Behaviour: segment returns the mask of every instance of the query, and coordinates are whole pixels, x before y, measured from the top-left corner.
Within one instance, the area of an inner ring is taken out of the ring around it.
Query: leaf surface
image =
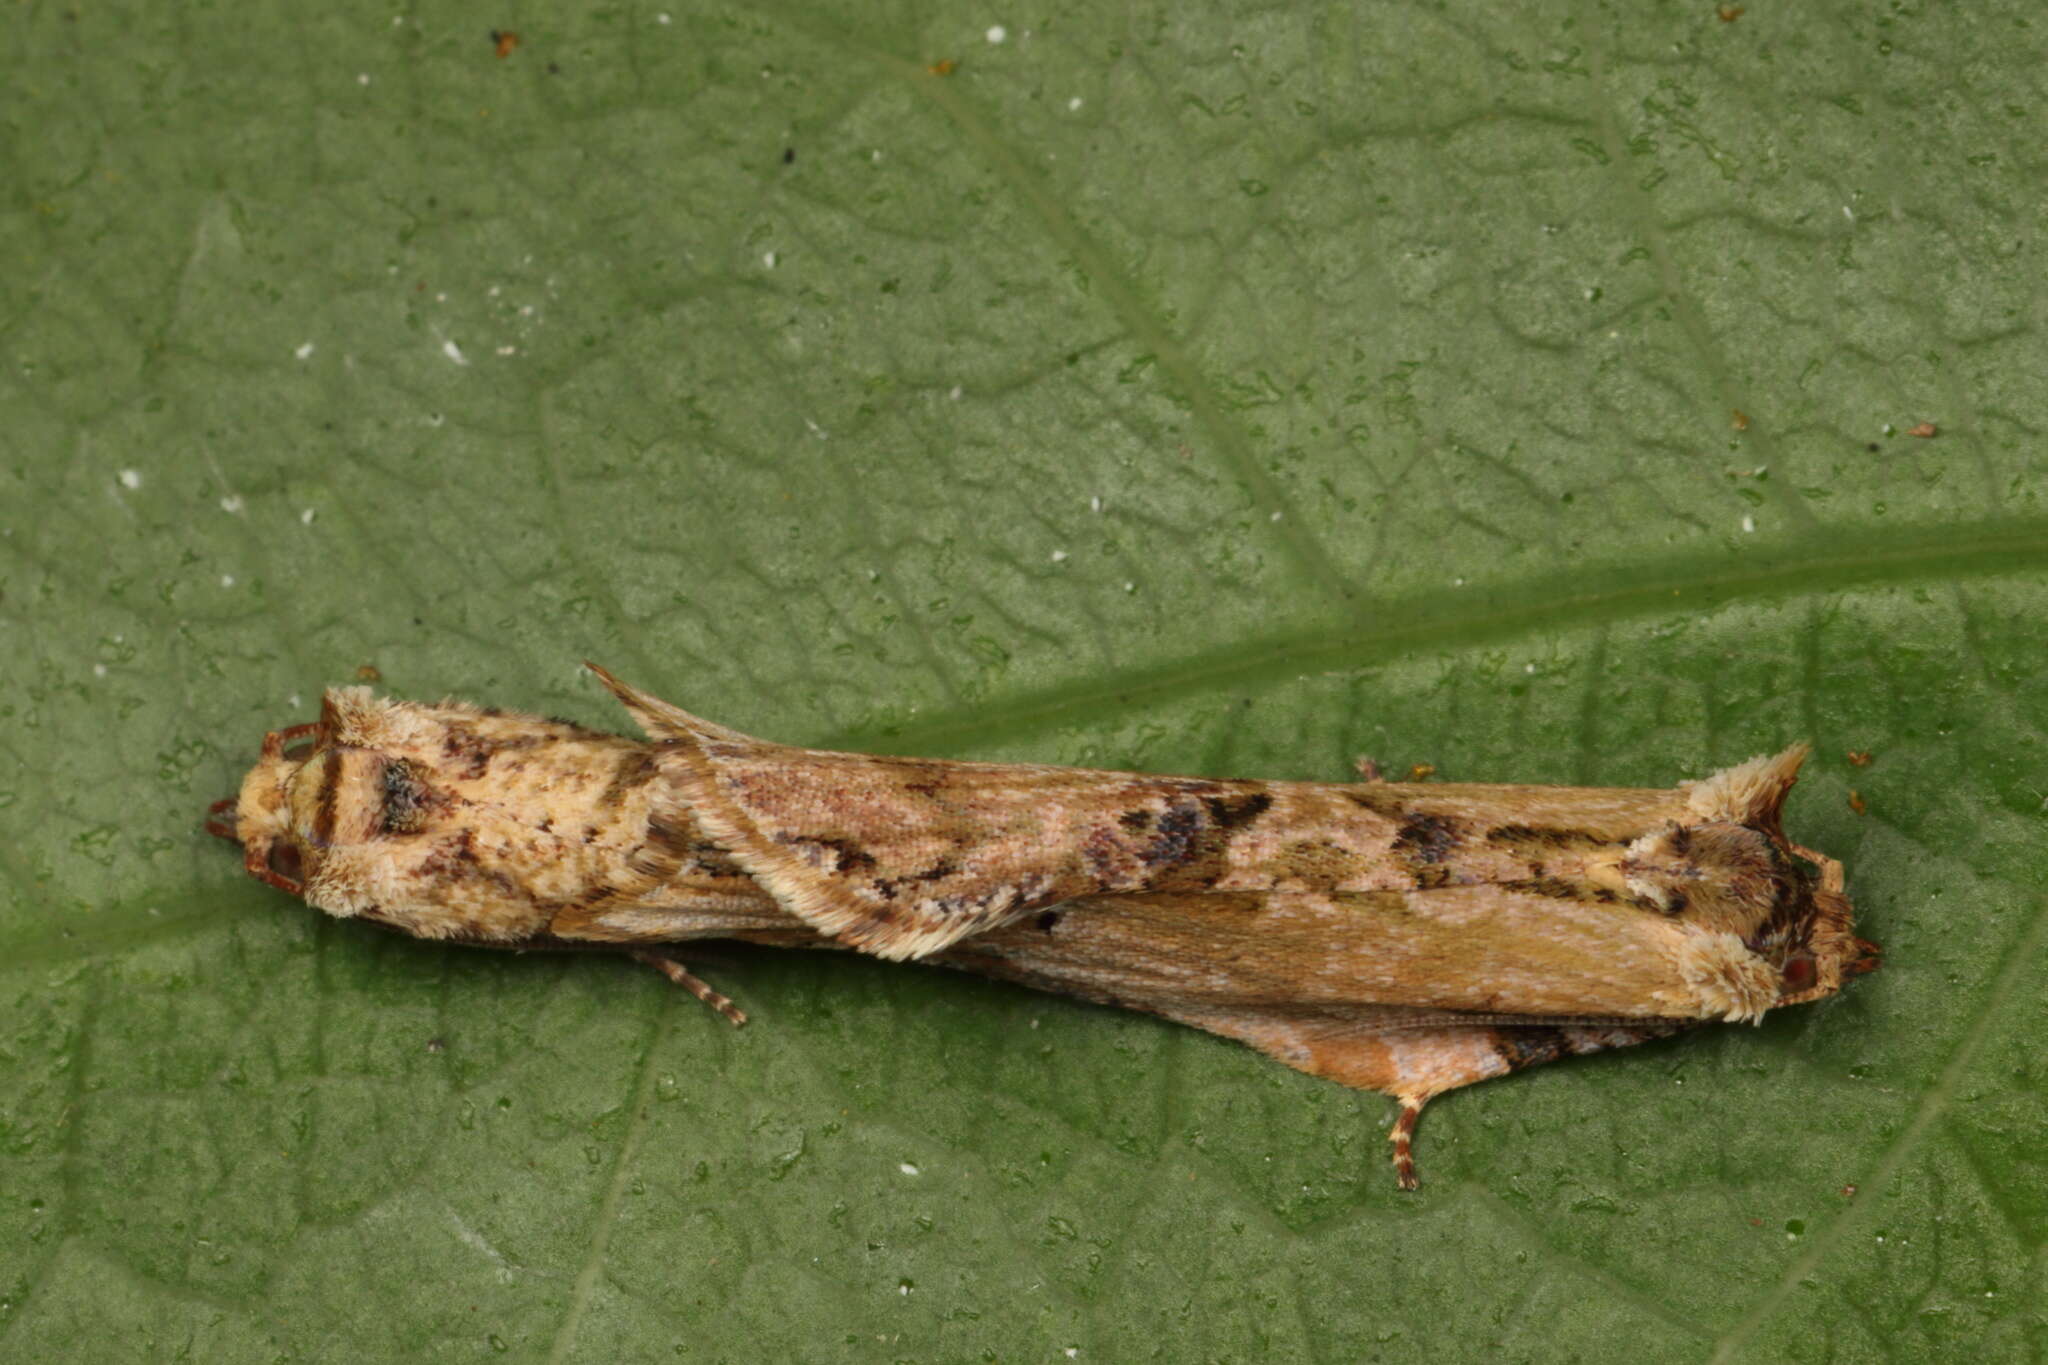
[[[0,481],[0,1355],[48,1360],[93,1340],[109,1359],[904,1360],[1991,1359],[2048,1353],[2043,854],[2044,576],[2040,24],[2031,9],[1651,6],[1084,7],[1016,13],[817,3],[771,18],[742,5],[533,16],[504,57],[479,22],[341,4],[15,14],[0,118]],[[253,883],[198,824],[273,727],[310,717],[321,687],[376,672],[394,694],[463,697],[623,727],[583,657],[705,716],[788,742],[1213,774],[1338,779],[1358,754],[1459,779],[1661,785],[1804,738],[1818,747],[1788,818],[1796,838],[1839,856],[1887,967],[1825,1005],[1479,1087],[1433,1106],[1418,1138],[1425,1190],[1399,1195],[1384,1158],[1388,1108],[1187,1029],[911,966],[739,949],[694,964],[755,1016],[740,1033],[632,964],[441,949],[326,920]]]

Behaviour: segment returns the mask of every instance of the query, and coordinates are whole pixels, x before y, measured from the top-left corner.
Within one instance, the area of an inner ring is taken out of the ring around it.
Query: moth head
[[[305,860],[299,843],[292,835],[290,788],[292,779],[319,745],[317,723],[268,732],[264,738],[259,759],[244,777],[238,796],[214,803],[205,826],[210,833],[240,843],[245,851],[245,865],[251,875],[292,895],[302,895],[306,873]],[[222,818],[231,808],[233,821]]]
[[[1768,958],[1776,963],[1779,976],[1779,1005],[1799,1004],[1835,993],[1848,978],[1875,970],[1881,965],[1881,949],[1853,934],[1853,909],[1839,886],[1840,865],[1821,858],[1822,870],[1819,885],[1813,887],[1803,912],[1774,943],[1765,946]]]
[[[1741,764],[1685,787],[1687,809],[1676,821],[1633,840],[1617,869],[1636,900],[1700,932],[1687,943],[1687,970],[1708,1000],[1724,1007],[1727,1018],[1760,1020],[1765,1010],[1830,996],[1848,977],[1878,966],[1877,948],[1853,934],[1853,914],[1840,863],[1790,843],[1781,826],[1782,805],[1809,750],[1803,745]]]
[[[379,729],[380,712],[391,706],[372,699],[364,688],[330,690],[324,701],[321,721],[266,733],[258,760],[245,776],[238,797],[217,803],[209,810],[208,831],[242,844],[249,874],[289,894],[301,897],[324,869],[376,839],[418,832],[427,824],[439,800],[420,763],[361,744]],[[220,817],[231,805],[234,813],[232,824]],[[322,905],[348,914],[346,907]]]

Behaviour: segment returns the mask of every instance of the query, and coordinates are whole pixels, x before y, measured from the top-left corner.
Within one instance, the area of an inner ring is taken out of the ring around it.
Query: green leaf
[[[2044,577],[2040,18],[2033,7],[1679,5],[952,8],[837,5],[507,12],[522,41],[501,59],[480,19],[340,4],[17,9],[8,19],[0,249],[0,1355],[151,1360],[814,1360],[2015,1359],[2048,1354],[2043,819]],[[1418,1137],[1424,1191],[1397,1193],[1384,1154],[1389,1107],[1185,1028],[912,966],[741,949],[697,964],[755,1016],[738,1032],[630,963],[438,949],[328,920],[252,882],[199,824],[274,728],[368,665],[400,696],[453,695],[623,725],[577,663],[586,656],[700,713],[774,738],[950,755],[1332,780],[1360,753],[1462,779],[1663,785],[1802,737],[1818,746],[1789,818],[1798,839],[1841,857],[1887,968],[1824,1005],[1478,1087],[1433,1106]]]

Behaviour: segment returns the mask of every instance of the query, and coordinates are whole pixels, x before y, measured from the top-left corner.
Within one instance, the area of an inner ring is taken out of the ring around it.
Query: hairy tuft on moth
[[[738,1024],[740,1011],[666,954],[673,947],[715,937],[925,961],[1169,1018],[1245,1042],[1298,1069],[1401,1101],[1392,1143],[1400,1185],[1416,1187],[1411,1144],[1420,1109],[1438,1093],[1549,1061],[1661,1038],[1712,1020],[1756,1023],[1770,1010],[1822,998],[1877,964],[1877,949],[1856,937],[1840,863],[1786,841],[1779,813],[1808,750],[1802,745],[1669,789],[1568,788],[1482,784],[1253,782],[839,753],[771,744],[701,720],[590,666],[650,737],[646,743],[496,709],[378,699],[361,686],[329,690],[318,721],[270,733],[236,800],[216,804],[207,828],[241,843],[250,874],[329,913],[425,938],[501,947],[608,949],[650,964]]]

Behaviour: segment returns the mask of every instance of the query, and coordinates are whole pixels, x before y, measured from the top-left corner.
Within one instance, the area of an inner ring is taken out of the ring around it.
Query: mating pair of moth
[[[649,737],[643,742],[495,708],[380,699],[361,686],[328,690],[317,722],[270,732],[236,799],[216,804],[208,828],[241,843],[252,875],[327,912],[425,938],[510,948],[605,948],[647,961],[737,1024],[746,1016],[669,955],[678,945],[718,938],[920,960],[1162,1016],[1241,1041],[1307,1073],[1397,1098],[1393,1159],[1403,1188],[1417,1185],[1410,1143],[1422,1105],[1444,1091],[1547,1061],[1661,1038],[1710,1020],[1759,1021],[1768,1010],[1822,998],[1877,962],[1877,949],[1855,936],[1840,863],[1787,841],[1779,812],[1807,751],[1799,746],[1667,790],[1440,783],[1227,781],[1042,766],[868,756],[775,745],[702,720],[591,667]]]

